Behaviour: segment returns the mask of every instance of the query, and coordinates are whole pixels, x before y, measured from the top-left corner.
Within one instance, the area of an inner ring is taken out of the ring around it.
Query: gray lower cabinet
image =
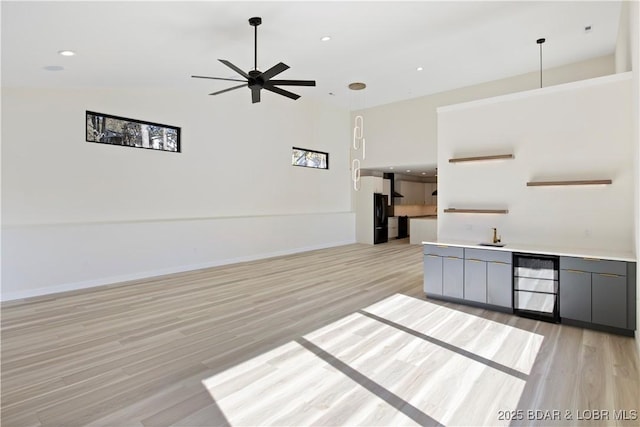
[[[487,263],[487,303],[493,305],[511,308],[513,307],[512,300],[512,292],[513,286],[512,281],[513,277],[512,264],[501,262],[492,261]]]
[[[591,322],[592,289],[591,278],[592,274],[589,272],[585,272],[577,270],[563,270],[561,267],[560,274],[560,285],[559,311],[561,317],[576,320],[587,322]]]
[[[442,294],[449,297],[458,298],[462,299],[464,296],[464,261],[462,258],[452,257],[447,257],[443,258],[443,273]]]
[[[443,295],[443,260],[441,256],[430,254],[424,255],[424,291],[426,294],[439,295]]]
[[[424,257],[424,290],[427,295],[438,296],[446,296],[456,298],[462,298],[464,273],[463,268],[463,256],[464,252],[463,248],[440,245],[424,245],[423,251]]]
[[[627,328],[627,312],[626,308],[627,294],[627,281],[626,276],[615,275],[611,274],[592,273],[592,322],[598,324],[623,328]]]
[[[484,249],[469,248],[465,250],[465,267],[464,278],[465,282],[464,295],[464,299],[512,309],[512,294],[513,286],[512,253],[507,251],[500,251]]]
[[[636,263],[631,262],[560,256],[559,284],[554,281],[558,293],[560,318],[581,326],[626,334],[633,333],[636,326]],[[488,307],[513,309],[513,287],[514,273],[512,255],[510,251],[471,248],[434,244],[425,244],[423,249],[424,259],[424,291],[427,295],[462,302],[469,301],[471,305],[484,304]],[[540,287],[542,279],[517,276],[519,287]]]
[[[627,263],[616,261],[586,259],[570,257],[560,257],[560,316],[564,319],[570,319],[593,324],[633,330],[636,325],[630,324],[634,318],[628,314],[629,286],[635,286],[635,280],[630,280],[627,276]]]
[[[477,302],[486,303],[487,301],[487,262],[474,259],[465,259],[464,264],[464,299]]]

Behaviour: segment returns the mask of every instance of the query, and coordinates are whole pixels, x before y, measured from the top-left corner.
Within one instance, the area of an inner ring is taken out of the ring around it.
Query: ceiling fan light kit
[[[301,96],[276,86],[316,86],[315,80],[273,80],[272,78],[281,73],[290,67],[281,62],[263,72],[259,71],[257,67],[257,28],[262,22],[261,17],[253,17],[249,19],[249,24],[254,27],[254,69],[246,72],[227,60],[219,59],[219,61],[236,72],[246,80],[192,75],[191,78],[200,78],[218,80],[244,82],[242,84],[208,94],[211,95],[217,95],[243,87],[248,87],[251,91],[252,103],[258,103],[261,99],[261,90],[264,89],[289,98],[295,100]]]

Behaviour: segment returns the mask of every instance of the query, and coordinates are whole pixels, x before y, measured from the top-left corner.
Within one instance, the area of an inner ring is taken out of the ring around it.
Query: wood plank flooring
[[[4,427],[53,426],[110,426],[403,425],[640,425],[640,361],[633,339],[425,299],[422,290],[422,247],[407,245],[406,240],[380,245],[351,245],[13,302],[2,304],[1,353],[1,422]]]

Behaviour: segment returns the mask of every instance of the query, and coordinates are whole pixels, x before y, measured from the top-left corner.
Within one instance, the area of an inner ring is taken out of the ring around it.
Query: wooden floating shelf
[[[445,213],[467,213],[488,214],[507,214],[509,210],[503,209],[466,209],[452,208],[443,209]]]
[[[491,160],[510,159],[514,158],[513,154],[501,154],[499,155],[481,156],[471,157],[457,158],[453,158],[449,159],[450,164],[451,163],[465,162],[480,161]]]
[[[566,186],[589,185],[607,185],[612,184],[612,179],[605,179],[603,180],[584,180],[562,181],[535,181],[527,182],[526,186]]]

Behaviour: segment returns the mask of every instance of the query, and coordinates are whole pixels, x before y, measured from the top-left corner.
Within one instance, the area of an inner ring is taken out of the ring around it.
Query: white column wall
[[[491,240],[491,227],[497,227],[506,244],[530,244],[573,248],[634,252],[634,195],[636,191],[634,168],[634,142],[632,138],[631,95],[632,73],[625,73],[441,108],[438,112],[438,167],[439,175],[438,240],[468,240],[480,242]],[[527,187],[527,181],[580,180],[583,179],[613,179],[613,185],[595,186]],[[513,154],[515,158],[510,160],[450,163],[449,158],[480,156],[494,154]],[[508,209],[508,215],[442,213],[447,208]]]

